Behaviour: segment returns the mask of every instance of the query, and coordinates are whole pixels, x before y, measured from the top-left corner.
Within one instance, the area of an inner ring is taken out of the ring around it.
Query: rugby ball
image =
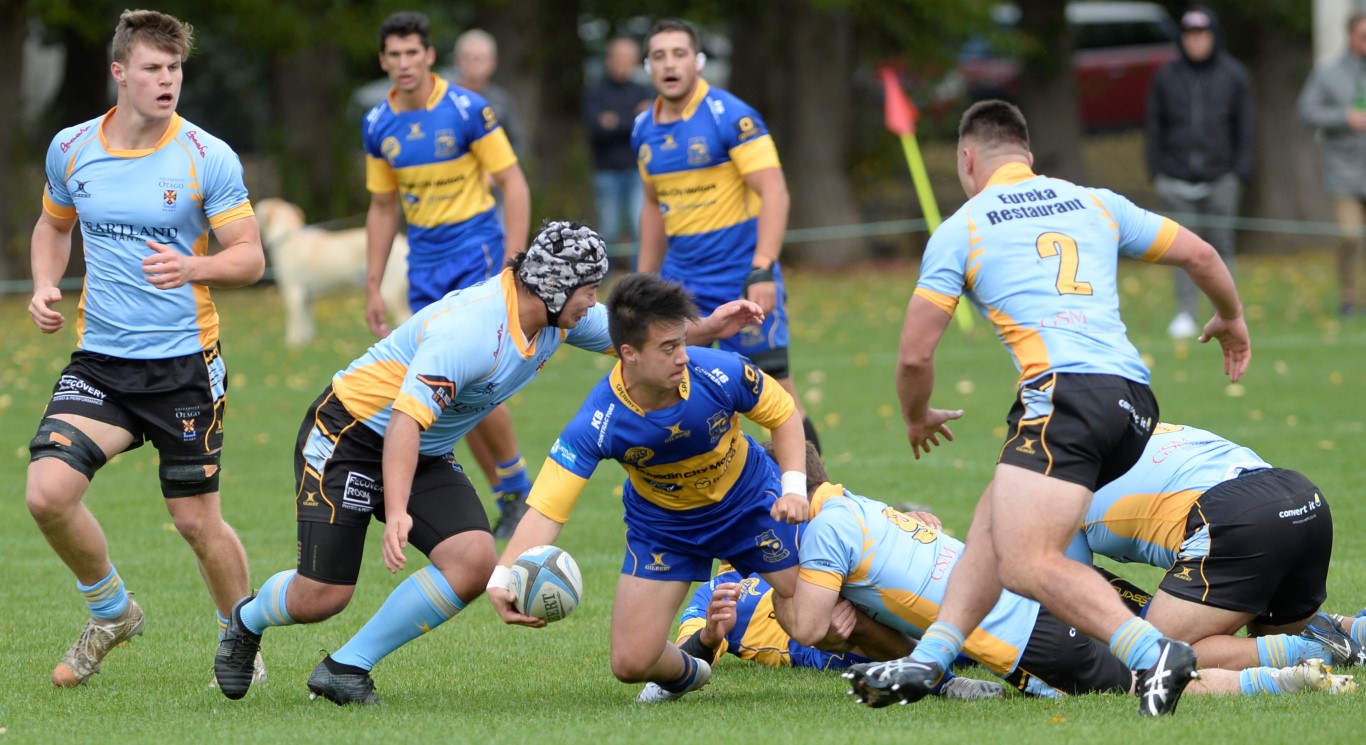
[[[513,579],[512,590],[516,607],[519,612],[550,622],[561,620],[571,613],[579,604],[582,591],[582,577],[575,560],[565,551],[552,545],[543,545],[530,548],[518,557],[511,568]]]

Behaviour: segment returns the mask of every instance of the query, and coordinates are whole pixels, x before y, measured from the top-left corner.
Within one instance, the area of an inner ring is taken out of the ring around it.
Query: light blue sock
[[[392,592],[378,611],[346,644],[331,655],[334,661],[370,671],[381,659],[404,644],[432,630],[464,609],[465,603],[456,595],[443,575],[433,566],[428,566],[412,574]]]
[[[531,486],[527,473],[525,461],[520,451],[516,457],[506,462],[496,462],[496,473],[499,479],[497,490],[505,495],[519,494],[524,498],[529,493]]]
[[[1350,628],[1347,629],[1349,633],[1361,646],[1366,647],[1366,615],[1359,616],[1354,619],[1348,619],[1351,623]],[[1365,610],[1362,614],[1366,614]]]
[[[1259,667],[1242,670],[1239,678],[1241,691],[1245,695],[1251,695],[1259,693],[1278,694],[1283,692],[1273,677],[1273,668]]]
[[[684,671],[678,678],[668,681],[659,681],[658,684],[662,689],[675,693],[685,692],[694,682],[699,669],[698,660],[690,655],[679,650],[684,663]]]
[[[925,632],[910,656],[914,660],[922,662],[934,662],[939,664],[940,669],[947,672],[963,648],[965,638],[961,631],[952,625],[941,621],[935,621]]]
[[[1311,658],[1316,658],[1331,661],[1331,652],[1319,642],[1296,635],[1278,634],[1257,637],[1257,645],[1259,664],[1266,667],[1277,668],[1292,666]]]
[[[1162,638],[1161,633],[1147,621],[1139,618],[1131,618],[1119,627],[1110,640],[1109,645],[1111,652],[1121,659],[1131,670],[1140,671],[1145,670],[1155,665],[1159,657],[1158,643]]]
[[[83,597],[92,616],[103,619],[113,619],[121,616],[128,606],[128,597],[125,586],[116,569],[112,566],[108,576],[89,586],[84,585],[77,581],[76,586]]]
[[[286,601],[288,587],[297,575],[297,571],[292,569],[279,572],[266,580],[253,600],[243,606],[240,612],[243,624],[251,632],[259,635],[268,627],[293,625],[297,622],[288,613]]]

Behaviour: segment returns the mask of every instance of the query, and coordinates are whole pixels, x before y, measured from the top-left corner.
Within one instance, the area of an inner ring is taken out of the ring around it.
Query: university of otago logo
[[[183,441],[191,441],[195,439],[197,435],[194,419],[182,419],[183,433]]]
[[[165,189],[163,193],[163,204],[168,207],[174,207],[177,201],[178,193],[175,189]]]
[[[391,136],[385,138],[381,144],[381,151],[384,157],[392,163],[397,159],[401,151],[401,145],[396,137]]]
[[[637,467],[643,467],[647,461],[654,457],[654,453],[650,448],[637,446],[628,449],[623,456],[624,462]]]

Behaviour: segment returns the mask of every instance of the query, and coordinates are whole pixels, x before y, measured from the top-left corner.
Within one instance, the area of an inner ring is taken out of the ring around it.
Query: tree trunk
[[[1031,43],[1024,56],[1020,82],[1020,106],[1029,124],[1035,172],[1075,181],[1083,181],[1085,176],[1078,144],[1081,136],[1075,80],[1071,69],[1072,40],[1065,16],[1066,0],[1021,0],[1019,30]]]
[[[348,199],[346,192],[350,181],[346,177],[351,168],[360,169],[360,163],[346,165],[355,158],[354,142],[360,137],[355,131],[348,135],[333,123],[345,120],[345,107],[352,83],[345,75],[345,57],[333,41],[320,37],[315,43],[285,52],[277,59],[276,70],[271,79],[274,90],[276,127],[273,148],[276,159],[285,164],[280,173],[283,192],[304,209],[306,215],[344,214]]]
[[[21,3],[0,3],[0,69],[13,71],[0,80],[0,111],[8,112],[12,115],[11,125],[0,127],[0,174],[6,174],[0,181],[0,281],[14,277],[25,253],[19,238],[22,232],[18,226],[24,222],[20,207],[29,207],[34,200],[19,197],[16,190],[27,185],[27,180],[22,176],[27,172],[20,159],[19,145],[23,140],[21,109],[21,88],[26,27],[24,9]]]

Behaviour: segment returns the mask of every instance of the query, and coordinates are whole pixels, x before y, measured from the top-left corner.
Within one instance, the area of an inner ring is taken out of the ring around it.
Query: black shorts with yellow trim
[[[1016,669],[1004,678],[1008,683],[1025,693],[1038,693],[1032,679],[1067,695],[1106,692],[1127,694],[1131,688],[1133,674],[1122,661],[1111,653],[1106,645],[1091,638],[1052,615],[1046,608],[1040,607],[1039,615]]]
[[[1158,406],[1149,386],[1112,375],[1053,373],[1041,377],[1021,387],[1007,420],[1009,436],[1001,451],[998,462],[1027,469],[1054,478],[1082,485],[1094,491],[1124,474],[1140,457],[1158,419]]]
[[[372,518],[385,521],[382,463],[384,439],[344,409],[330,385],[309,409],[300,429],[295,450],[296,510],[298,525],[298,574],[329,584],[354,585],[359,574],[367,529]],[[471,530],[490,532],[489,521],[471,481],[451,454],[440,456],[419,455],[407,510],[414,521],[407,540],[426,556],[448,537]]]
[[[1259,624],[1278,625],[1299,621],[1314,614],[1326,599],[1326,582],[1333,541],[1332,515],[1328,503],[1317,486],[1297,471],[1276,468],[1249,471],[1209,488],[1192,506],[1180,555],[1159,586],[1161,590],[1180,598],[1217,608],[1255,614]]]
[[[160,453],[177,456],[218,455],[223,445],[223,425],[226,406],[227,373],[219,346],[200,352],[167,359],[131,359],[84,351],[74,352],[55,385],[44,415],[69,414],[85,417],[124,429],[134,435],[130,450],[150,441]]]

